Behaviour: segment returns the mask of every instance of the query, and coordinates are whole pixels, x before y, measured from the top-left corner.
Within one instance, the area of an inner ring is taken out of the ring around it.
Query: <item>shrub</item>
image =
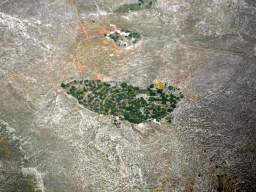
[[[168,87],[170,91],[171,90],[173,89],[173,86],[170,86]]]
[[[166,100],[164,100],[163,99],[162,104],[166,104]]]

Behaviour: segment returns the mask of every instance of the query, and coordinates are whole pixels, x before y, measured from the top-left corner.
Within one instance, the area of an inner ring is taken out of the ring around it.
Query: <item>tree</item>
[[[128,106],[130,107],[126,107],[126,110],[131,111],[133,108],[133,106]]]
[[[76,89],[76,87],[75,86],[72,86],[69,91],[72,95],[75,91]]]
[[[127,91],[129,92],[127,93],[133,94],[133,89],[129,87],[128,87]]]
[[[166,108],[162,108],[162,112],[165,114],[167,111],[167,109]]]
[[[169,90],[172,90],[173,88],[173,86],[169,86]]]
[[[61,83],[61,87],[64,88],[67,86],[63,83]]]
[[[173,110],[174,109],[170,108],[166,111],[168,112],[172,112]]]
[[[167,100],[167,97],[164,95],[162,95],[162,100]]]
[[[127,86],[127,84],[126,83],[122,83],[121,86],[122,88],[126,88]]]
[[[158,89],[157,92],[158,93],[162,93],[162,89]]]
[[[136,102],[135,105],[138,109],[139,108],[141,107],[141,104],[138,102]]]
[[[162,104],[166,104],[166,100],[164,100],[163,99]]]
[[[174,104],[171,105],[172,108],[176,108],[176,105]]]
[[[78,100],[82,100],[83,98],[83,96],[79,96],[78,99]]]
[[[152,84],[151,83],[150,88],[153,88],[154,86],[154,84]]]
[[[150,90],[150,96],[155,96],[156,94],[154,91]]]

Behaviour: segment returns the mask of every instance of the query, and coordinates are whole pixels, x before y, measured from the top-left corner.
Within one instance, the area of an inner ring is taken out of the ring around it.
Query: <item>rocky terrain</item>
[[[117,0],[0,0],[0,191],[6,192],[19,191],[171,191],[256,191],[255,131],[256,110],[256,2],[252,0],[159,0],[153,1]],[[135,124],[128,121],[121,121],[117,126],[111,115],[98,114],[83,106],[72,96],[66,93],[60,84],[72,82],[76,79],[100,80],[104,82],[124,82],[135,87],[146,89],[152,84],[163,82],[178,88],[185,95],[171,114],[172,122],[154,121]],[[132,31],[143,36],[136,43],[122,47],[107,39],[104,35],[123,29]]]

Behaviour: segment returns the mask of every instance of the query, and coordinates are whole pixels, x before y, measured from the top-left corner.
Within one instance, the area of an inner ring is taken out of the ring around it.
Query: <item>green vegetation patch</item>
[[[152,1],[146,0],[139,0],[138,3],[130,4],[125,4],[119,7],[118,9],[114,10],[114,13],[126,13],[130,11],[138,11],[144,9],[150,9],[155,1],[156,0],[150,0]]]
[[[85,80],[80,82],[74,81],[67,84],[62,83],[61,86],[67,93],[71,95],[77,99],[79,103],[88,109],[93,111],[99,114],[108,115],[118,116],[120,120],[127,120],[132,123],[138,124],[148,120],[156,119],[158,121],[166,116],[172,112],[176,108],[176,104],[185,96],[181,92],[177,93],[179,89],[175,88],[171,90],[166,86],[162,89],[155,88],[154,84],[150,85],[148,89],[141,89],[138,87],[134,87],[122,82],[120,86],[111,87],[108,83],[97,80]]]
[[[124,46],[128,46],[132,44],[134,44],[141,39],[141,35],[139,33],[135,32],[130,32],[132,31],[122,29],[120,34],[118,31],[117,33],[117,31],[113,33],[108,33],[110,34],[105,33],[104,36],[108,36],[108,38],[114,41],[116,45],[121,47]],[[124,33],[121,32],[126,32]]]

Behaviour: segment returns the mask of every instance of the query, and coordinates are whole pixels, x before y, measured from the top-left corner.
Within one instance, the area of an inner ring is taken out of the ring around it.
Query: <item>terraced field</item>
[[[180,92],[178,93],[179,89],[171,86],[165,86],[161,89],[157,89],[157,85],[151,84],[147,90],[136,87],[123,83],[119,86],[111,87],[108,83],[97,80],[88,80],[80,81],[76,81],[66,84],[62,83],[61,87],[62,86],[68,94],[70,94],[76,98],[80,104],[93,111],[99,114],[107,115],[111,115],[118,116],[120,120],[127,120],[132,123],[138,124],[144,121],[155,119],[158,121],[165,117],[169,114],[176,108],[176,104],[185,96]],[[167,122],[171,122],[170,118]]]

